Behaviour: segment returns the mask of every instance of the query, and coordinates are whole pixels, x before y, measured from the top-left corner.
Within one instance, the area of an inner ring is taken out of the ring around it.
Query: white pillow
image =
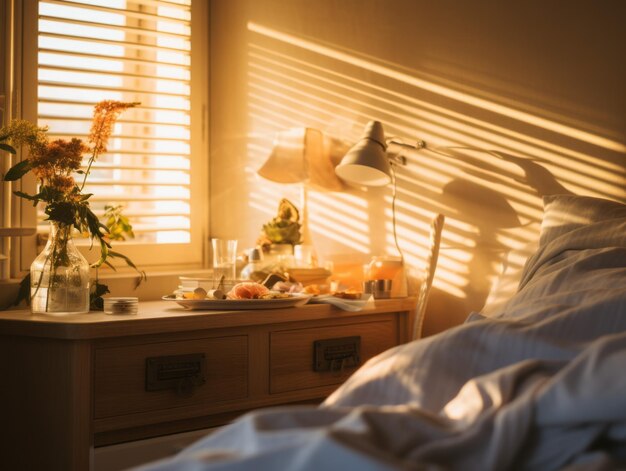
[[[539,237],[521,248],[510,252],[506,259],[518,261],[513,267],[506,264],[501,274],[494,284],[479,317],[495,317],[500,315],[507,303],[519,290],[521,280],[529,281],[530,269],[535,267],[533,263],[529,263],[539,248],[543,248],[561,237],[576,231],[581,232],[591,224],[602,222],[607,222],[604,229],[613,227],[618,223],[626,218],[626,205],[615,201],[586,196],[567,194],[563,195],[548,195],[543,198],[544,210]],[[594,231],[587,230],[585,236],[585,245],[581,246],[602,244],[602,240],[594,241],[589,240],[592,233],[594,239],[601,239],[608,234],[606,230]],[[522,264],[518,263],[522,259],[526,261]]]
[[[547,264],[570,251],[594,250],[615,247],[626,247],[626,205],[615,201],[585,196],[567,195],[554,195],[544,197],[544,212],[538,250],[526,263],[520,283],[520,290],[533,279],[541,268]]]
[[[563,235],[593,223],[610,220],[626,218],[626,205],[615,201],[585,196],[569,195],[551,195],[543,197],[544,209],[544,214],[541,227],[540,246],[544,246],[559,237]]]

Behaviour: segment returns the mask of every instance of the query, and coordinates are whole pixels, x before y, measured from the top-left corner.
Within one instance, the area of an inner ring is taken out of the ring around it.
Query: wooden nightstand
[[[140,303],[139,314],[132,316],[112,316],[99,313],[60,317],[33,315],[24,311],[0,312],[0,403],[2,407],[2,433],[0,455],[5,469],[87,470],[93,467],[93,448],[221,425],[250,409],[292,403],[319,402],[348,377],[357,367],[376,354],[408,340],[409,318],[415,307],[415,298],[378,300],[360,312],[345,312],[329,305],[311,304],[296,308],[248,311],[186,311],[162,301]]]

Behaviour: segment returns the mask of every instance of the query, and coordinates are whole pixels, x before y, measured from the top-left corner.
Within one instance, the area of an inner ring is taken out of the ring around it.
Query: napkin
[[[371,294],[365,294],[359,299],[355,299],[355,300],[339,298],[332,295],[320,295],[312,297],[309,301],[309,303],[321,303],[330,304],[347,311],[357,311],[361,310],[373,299]]]

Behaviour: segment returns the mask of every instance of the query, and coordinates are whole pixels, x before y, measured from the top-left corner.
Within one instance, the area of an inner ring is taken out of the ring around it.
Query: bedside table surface
[[[101,312],[73,315],[49,315],[31,314],[28,310],[0,311],[0,335],[8,335],[66,339],[89,339],[189,331],[201,329],[224,328],[342,317],[346,318],[373,314],[378,312],[407,311],[414,309],[417,301],[414,297],[401,298],[372,300],[361,311],[351,312],[342,310],[327,304],[312,304],[291,308],[279,308],[263,310],[219,311],[195,310],[186,310],[168,301],[152,301],[140,302],[138,313],[134,315],[108,315]]]

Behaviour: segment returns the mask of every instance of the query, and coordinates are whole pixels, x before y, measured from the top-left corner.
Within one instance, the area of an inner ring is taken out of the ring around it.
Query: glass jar
[[[76,314],[89,312],[90,270],[88,262],[76,247],[71,236],[72,227],[51,221],[49,238],[43,250],[35,259],[30,268],[30,286],[31,312],[38,314]]]

